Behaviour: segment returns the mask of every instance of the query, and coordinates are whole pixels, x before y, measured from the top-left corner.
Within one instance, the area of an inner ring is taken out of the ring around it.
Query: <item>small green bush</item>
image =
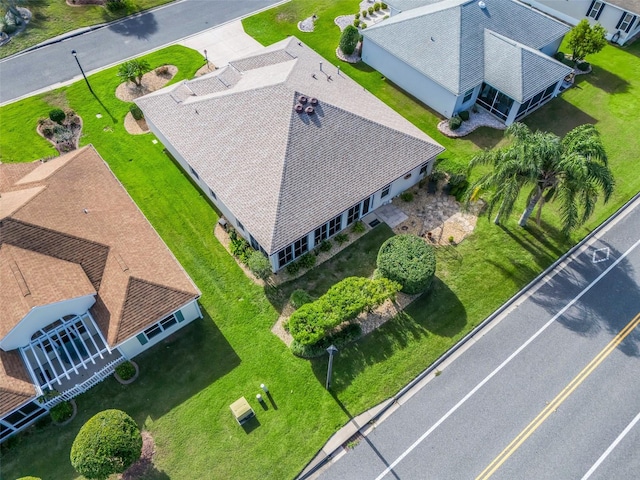
[[[364,10],[360,13],[362,13],[363,18],[366,18],[368,14],[367,10]]]
[[[116,366],[115,371],[120,378],[125,381],[129,380],[135,376],[136,372],[135,366],[129,361],[126,361]]]
[[[315,265],[317,257],[311,253],[305,253],[305,254],[301,256],[298,260],[298,264],[299,263],[301,268],[307,269],[311,268]]]
[[[382,2],[381,3],[381,7],[384,11],[385,10],[389,7],[388,6],[386,3]]]
[[[344,30],[341,35],[339,47],[344,54],[350,55],[354,52],[359,40],[360,35],[356,27],[352,25],[348,25]]]
[[[126,4],[123,0],[107,0],[106,6],[108,10],[114,12],[119,10],[125,8]]]
[[[374,12],[374,8],[372,5],[370,8],[369,6],[367,10],[370,15],[372,15]]]
[[[561,51],[559,51],[554,54],[554,58],[559,61],[562,62],[565,60],[565,53]]]
[[[63,110],[59,108],[54,108],[56,109],[52,109],[49,113],[49,118],[53,121],[61,125],[64,120],[65,120],[66,116],[65,112]]]
[[[57,423],[61,423],[67,420],[72,417],[73,411],[73,407],[69,401],[64,401],[57,404],[51,408],[49,412],[53,421]]]
[[[436,259],[433,247],[420,238],[414,235],[397,235],[384,242],[379,251],[377,259],[377,267],[382,276],[400,284],[404,293],[411,294],[421,293],[427,290],[433,279],[436,268]]]
[[[241,258],[250,247],[248,242],[244,238],[240,237],[236,237],[236,239],[230,241],[230,250],[232,254],[242,260]]]
[[[349,239],[348,234],[344,233],[340,233],[335,236],[335,240],[339,245],[346,243]]]
[[[381,8],[381,7],[380,3],[376,2],[373,7],[375,12],[378,12]]]
[[[300,264],[297,262],[292,262],[288,264],[287,264],[285,268],[286,272],[291,275],[294,275],[298,273],[300,269]]]
[[[461,119],[463,121],[468,121],[470,116],[469,111],[467,111],[466,110],[458,113],[458,115]]]
[[[303,345],[295,340],[291,343],[290,349],[294,355],[304,358],[312,358],[321,356],[327,354],[327,349],[330,345],[334,345],[339,349],[355,341],[361,337],[362,333],[362,329],[360,325],[356,323],[351,323],[346,325],[338,331],[325,337],[317,343],[312,345]]]
[[[264,280],[270,276],[272,272],[271,268],[271,264],[269,260],[261,251],[253,250],[248,256],[247,265],[253,274],[258,278]]]
[[[297,289],[290,295],[290,302],[293,308],[297,309],[306,304],[314,301],[314,298],[306,291],[301,289]]]
[[[402,200],[407,203],[413,201],[414,197],[413,193],[409,191],[405,191],[400,194],[401,201]]]
[[[460,128],[460,127],[462,123],[462,119],[458,116],[457,115],[452,117],[449,121],[449,128],[454,131]]]
[[[129,108],[129,110],[135,120],[140,120],[144,118],[144,115],[141,109],[135,104],[131,104]]]
[[[353,22],[353,26],[357,28],[358,28],[360,24],[360,20],[356,19]]]
[[[355,19],[359,19],[360,17],[360,13],[356,13],[355,15]]]
[[[100,412],[89,419],[80,430],[72,444],[70,458],[73,468],[88,479],[105,479],[111,474],[123,472],[136,461],[140,458],[142,447],[142,439],[139,428],[134,420],[123,411],[112,409]]]
[[[449,194],[455,196],[458,201],[461,201],[469,185],[466,175],[463,173],[449,173]]]
[[[367,28],[367,24],[362,22],[361,23],[360,29],[361,27],[361,29],[365,29]]]
[[[326,252],[330,251],[333,245],[332,245],[331,241],[327,240],[323,240],[321,244],[319,245],[318,249],[322,252]]]
[[[363,233],[366,229],[366,228],[363,221],[359,220],[355,222],[352,227],[352,232],[355,233]]]
[[[583,72],[589,71],[590,65],[588,62],[581,62],[576,65],[576,67],[577,69]]]

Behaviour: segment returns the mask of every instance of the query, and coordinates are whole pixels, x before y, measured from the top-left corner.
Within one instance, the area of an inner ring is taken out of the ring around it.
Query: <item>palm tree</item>
[[[592,214],[601,191],[604,195],[604,202],[608,201],[613,191],[615,181],[607,165],[607,156],[598,132],[594,126],[589,124],[579,126],[568,132],[562,140],[552,132],[532,132],[525,124],[515,123],[506,129],[506,134],[512,141],[508,146],[492,151],[485,151],[472,159],[469,168],[481,165],[493,165],[493,170],[480,178],[469,189],[468,200],[474,200],[483,190],[492,189],[492,194],[488,202],[489,215],[497,207],[496,224],[510,215],[522,188],[526,186],[532,187],[528,195],[526,208],[519,221],[519,226],[524,226],[538,205],[537,220],[539,225],[542,207],[547,202],[557,199],[560,203],[563,230],[565,234],[583,224]]]
[[[118,76],[134,83],[137,87],[141,87],[141,83],[143,75],[151,70],[151,69],[147,61],[135,59],[126,62],[120,65],[117,75]]]

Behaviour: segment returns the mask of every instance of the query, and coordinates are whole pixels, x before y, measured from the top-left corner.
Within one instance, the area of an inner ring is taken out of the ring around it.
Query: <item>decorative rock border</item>
[[[132,383],[138,378],[139,374],[139,367],[137,363],[132,360],[128,360],[134,367],[136,371],[135,375],[129,379],[128,380],[124,380],[119,376],[115,370],[114,371],[114,376],[117,381],[121,384],[123,385],[127,385]]]
[[[483,110],[480,110],[476,113],[470,111],[470,117],[468,121],[463,122],[459,129],[455,130],[451,130],[449,127],[449,120],[447,119],[440,121],[437,126],[438,130],[445,135],[452,138],[459,138],[467,135],[471,133],[476,129],[484,126],[500,130],[504,130],[507,128],[504,124],[487,112]]]
[[[351,55],[347,55],[343,53],[339,46],[336,50],[336,56],[341,60],[353,64],[358,63],[361,59],[360,53],[361,47],[361,43],[359,42],[354,51]]]
[[[72,415],[66,420],[62,422],[57,422],[52,420],[52,424],[59,426],[64,426],[68,424],[75,419],[75,418],[77,414],[77,405],[74,398],[68,401],[71,405],[73,409]]]
[[[53,145],[58,152],[62,154],[77,149],[79,145],[79,140],[82,135],[83,122],[82,118],[78,114],[74,112],[75,115],[80,121],[79,125],[62,125],[71,129],[73,135],[71,139],[70,145],[74,147],[69,150],[65,151],[60,150],[61,145],[68,145],[69,142],[65,142],[58,144],[53,139],[47,138],[42,132],[40,124],[36,128],[37,133],[43,138]]]
[[[314,31],[315,25],[315,21],[319,18],[315,14],[311,16],[299,22],[298,22],[297,26],[300,31],[305,33],[309,33]]]

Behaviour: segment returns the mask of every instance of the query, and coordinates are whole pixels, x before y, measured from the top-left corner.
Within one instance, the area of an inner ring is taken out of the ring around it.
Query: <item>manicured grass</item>
[[[18,35],[13,36],[9,44],[0,47],[0,59],[8,56],[67,32],[80,28],[108,22],[173,1],[174,0],[126,0],[124,8],[116,11],[111,11],[104,7],[96,5],[74,6],[68,6],[64,0],[35,0],[26,5],[32,12],[32,19],[25,30]]]
[[[284,299],[295,288],[306,288],[316,296],[341,277],[372,272],[377,248],[391,233],[381,226],[331,261],[275,292],[266,293],[248,280],[210,232],[218,216],[202,195],[152,141],[151,135],[133,137],[125,133],[122,123],[128,105],[112,97],[117,85],[116,67],[90,77],[99,100],[93,97],[82,83],[0,108],[0,161],[26,161],[54,154],[52,148],[35,133],[35,121],[54,105],[69,105],[85,120],[82,144],[93,143],[203,292],[201,303],[206,317],[136,359],[143,370],[139,380],[126,388],[110,379],[79,398],[80,415],[67,427],[46,426],[18,439],[16,445],[2,453],[2,477],[13,478],[29,474],[58,479],[77,478],[68,461],[70,445],[81,424],[101,408],[122,408],[153,433],[157,446],[155,478],[292,478],[332,433],[347,421],[347,412],[354,415],[394,393],[527,282],[639,188],[640,181],[632,171],[631,152],[637,151],[638,132],[629,113],[638,107],[640,81],[638,51],[611,48],[589,60],[604,71],[616,71],[622,80],[616,94],[608,95],[602,89],[611,87],[597,70],[580,85],[533,116],[530,125],[543,124],[546,130],[561,131],[583,115],[596,119],[610,149],[611,163],[619,182],[615,199],[570,241],[559,237],[551,204],[545,207],[543,230],[533,225],[525,230],[515,227],[515,218],[502,229],[481,218],[474,234],[459,246],[439,248],[437,277],[430,292],[416,301],[400,316],[338,355],[334,370],[335,397],[323,391],[326,358],[310,362],[295,358],[270,330]],[[493,145],[501,139],[501,133],[478,132],[471,140],[452,141],[435,132],[436,116],[366,69],[356,65],[347,72],[450,149],[444,155],[451,164],[464,165],[479,145]],[[177,80],[191,76],[203,61],[199,53],[174,46],[146,57],[152,66],[170,62],[180,68]],[[244,394],[256,408],[259,424],[248,433],[235,424],[227,405]],[[346,2],[302,2],[294,0],[286,8],[311,8],[308,12],[291,17],[294,23],[315,12],[320,16],[317,32],[303,37],[311,46],[321,24],[351,10],[351,6],[332,15],[316,7],[326,5],[327,11]],[[269,386],[276,404],[263,411],[253,399],[263,381]],[[327,25],[335,30],[333,44],[327,38],[318,50],[328,58],[337,43],[337,26]],[[553,117],[570,112],[566,120]]]

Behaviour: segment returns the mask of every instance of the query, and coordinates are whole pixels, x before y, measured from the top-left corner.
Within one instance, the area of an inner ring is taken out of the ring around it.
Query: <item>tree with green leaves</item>
[[[598,24],[591,25],[587,19],[583,19],[568,33],[567,41],[569,48],[571,48],[574,61],[583,61],[587,55],[596,53],[602,50],[606,44],[606,31],[602,25]]]
[[[615,183],[608,165],[607,155],[598,131],[592,124],[581,125],[568,132],[562,139],[552,133],[538,131],[533,133],[525,124],[515,123],[506,129],[506,134],[511,140],[510,144],[502,148],[484,152],[471,159],[469,169],[482,165],[489,165],[494,168],[473,183],[467,194],[467,200],[475,200],[483,190],[492,190],[488,203],[488,215],[497,207],[497,214],[493,223],[498,224],[511,214],[522,189],[531,186],[527,199],[527,204],[519,222],[519,226],[524,226],[538,205],[537,221],[539,225],[542,207],[549,201],[559,200],[563,232],[567,234],[584,223],[592,215],[600,193],[604,194],[604,203],[611,197]]]
[[[151,70],[150,65],[145,60],[133,59],[120,65],[117,75],[127,81],[131,81],[138,87],[142,87],[142,79],[143,75]]]
[[[348,25],[344,30],[341,35],[339,46],[342,52],[346,55],[351,55],[355,50],[360,39],[360,34],[357,28],[352,25]]]

